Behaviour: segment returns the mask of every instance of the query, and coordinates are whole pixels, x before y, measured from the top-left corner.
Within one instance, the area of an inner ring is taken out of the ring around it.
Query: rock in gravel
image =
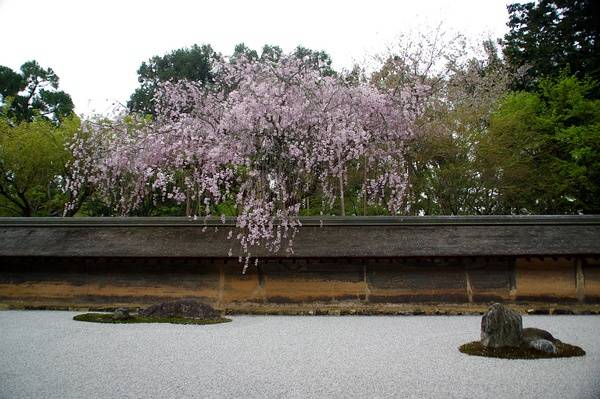
[[[128,310],[124,308],[118,308],[113,312],[112,319],[115,320],[126,320],[130,318],[132,318],[131,317]]]
[[[556,346],[551,341],[544,339],[536,339],[538,340],[529,341],[528,344],[531,348],[548,353],[556,353],[557,351]]]
[[[537,328],[523,328],[522,333],[523,341],[528,343],[533,341],[540,340],[546,340],[551,342],[555,342],[556,340],[551,333],[545,330]]]
[[[163,317],[183,317],[209,319],[218,318],[220,317],[220,313],[211,306],[196,300],[190,299],[182,299],[153,305],[139,312],[142,316]]]
[[[489,307],[487,312],[483,315],[481,323],[481,342],[483,346],[496,348],[501,347],[518,347],[522,342],[522,318],[520,314],[499,303],[495,303]]]

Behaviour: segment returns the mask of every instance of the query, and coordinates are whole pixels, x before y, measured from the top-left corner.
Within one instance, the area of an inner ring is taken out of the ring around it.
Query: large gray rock
[[[557,351],[557,349],[553,342],[550,341],[545,339],[536,339],[538,340],[529,341],[528,344],[531,348],[548,353],[553,353],[554,355]]]
[[[139,312],[142,316],[165,317],[183,317],[209,319],[220,317],[220,313],[209,305],[193,299],[183,299],[174,301],[153,305]]]
[[[501,347],[517,347],[521,345],[522,341],[522,318],[520,314],[510,309],[499,303],[495,303],[489,307],[488,311],[483,315],[481,323],[481,342],[483,346],[496,348]]]

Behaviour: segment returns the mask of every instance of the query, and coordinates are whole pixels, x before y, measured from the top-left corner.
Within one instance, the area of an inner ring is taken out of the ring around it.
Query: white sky
[[[169,0],[0,0],[0,25],[2,32],[0,48],[0,64],[16,70],[26,61],[35,59],[44,67],[52,67],[60,78],[60,88],[72,96],[79,114],[106,113],[115,101],[125,103],[138,84],[136,71],[142,62],[155,55],[162,55],[174,49],[207,43],[223,54],[231,54],[235,44],[242,42],[258,51],[265,44],[275,44],[290,52],[299,44],[316,50],[325,50],[331,55],[336,69],[350,68],[354,61],[363,62],[368,54],[381,53],[403,33],[435,27],[441,22],[444,30],[460,32],[474,39],[502,36],[507,30],[506,23],[508,19],[506,4],[515,1],[497,0],[409,0],[329,1],[325,0],[279,1],[243,1],[223,0],[201,1]]]

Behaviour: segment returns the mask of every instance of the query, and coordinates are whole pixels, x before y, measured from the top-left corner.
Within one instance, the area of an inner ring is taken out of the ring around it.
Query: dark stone
[[[523,341],[528,342],[539,340],[546,340],[552,342],[556,341],[552,334],[545,330],[537,328],[523,328],[522,333]]]
[[[481,323],[481,344],[486,347],[491,347],[495,348],[504,347],[518,347],[522,342],[522,319],[520,314],[510,309],[499,303],[495,303],[489,307],[488,311],[483,315]]]
[[[221,314],[211,306],[196,300],[190,299],[183,299],[174,301],[157,304],[140,311],[140,314],[144,316],[161,317],[183,317],[209,319],[219,318]]]
[[[129,313],[128,309],[122,308],[118,308],[113,312],[112,319],[115,320],[126,320],[131,318],[131,316]]]

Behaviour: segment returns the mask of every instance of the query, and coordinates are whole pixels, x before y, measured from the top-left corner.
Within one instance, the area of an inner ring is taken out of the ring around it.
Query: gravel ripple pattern
[[[366,398],[600,398],[600,316],[523,316],[524,327],[533,326],[549,330],[560,340],[584,347],[588,355],[578,358],[534,360],[508,360],[474,357],[461,354],[457,349],[461,344],[478,339],[480,316],[415,316],[411,317],[375,316],[312,317],[268,316],[235,316],[232,323],[199,326],[156,324],[107,325],[72,321],[75,312],[31,311],[1,311],[0,316],[0,398],[347,398],[351,397]]]

